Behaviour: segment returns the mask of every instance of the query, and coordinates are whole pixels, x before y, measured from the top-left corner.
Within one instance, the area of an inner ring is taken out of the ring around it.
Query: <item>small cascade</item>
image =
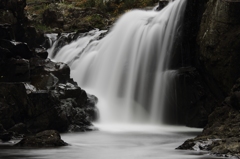
[[[186,4],[186,0],[176,0],[171,2],[159,12],[153,11],[148,11],[134,10],[127,13],[120,18],[106,36],[101,41],[99,37],[107,31],[94,30],[87,35],[80,37],[68,45],[61,48],[54,56],[54,43],[50,56],[53,60],[68,63],[71,68],[71,75],[78,83],[80,87],[95,95],[99,98],[100,122],[107,123],[165,123],[172,122],[171,112],[172,108],[168,108],[174,97],[174,92],[173,83],[176,70],[169,70],[169,66],[172,49],[175,44],[175,40],[179,33],[181,26],[181,22]]]

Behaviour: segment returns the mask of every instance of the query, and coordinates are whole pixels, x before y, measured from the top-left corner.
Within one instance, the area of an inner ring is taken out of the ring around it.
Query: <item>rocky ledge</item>
[[[12,0],[10,1],[0,1],[0,7],[1,13],[8,13],[13,19],[13,21],[3,21],[7,18],[0,18],[0,139],[4,142],[8,141],[14,138],[25,137],[17,146],[57,146],[66,145],[60,138],[58,132],[81,131],[87,131],[95,129],[91,123],[98,115],[98,111],[95,105],[97,101],[96,97],[88,94],[82,89],[70,77],[70,70],[69,66],[63,63],[53,62],[48,58],[48,52],[44,48],[40,46],[42,40],[38,41],[37,31],[32,27],[28,26],[25,20],[24,9],[26,5],[26,0]],[[18,7],[14,7],[16,4]]]
[[[227,157],[232,156],[240,156],[240,112],[239,114],[240,108],[240,79],[238,79],[236,83],[231,90],[230,94],[224,101],[221,106],[217,107],[214,112],[210,115],[208,119],[208,123],[201,134],[194,139],[190,139],[186,141],[180,146],[177,148],[180,149],[201,150],[206,150],[215,155]]]

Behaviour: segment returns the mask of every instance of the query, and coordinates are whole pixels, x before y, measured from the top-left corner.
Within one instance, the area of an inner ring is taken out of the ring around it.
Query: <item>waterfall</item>
[[[169,4],[159,12],[153,11],[132,10],[123,15],[115,24],[106,36],[98,41],[100,35],[107,31],[94,30],[87,35],[79,38],[70,44],[63,47],[55,56],[49,55],[53,60],[68,63],[71,69],[71,77],[78,82],[79,86],[98,97],[99,101],[98,107],[100,111],[100,122],[107,123],[162,123],[170,115],[165,114],[169,102],[174,94],[169,94],[172,83],[176,70],[169,70],[169,65],[173,46],[174,48],[176,36],[179,36],[179,31],[181,27],[181,21],[186,5],[186,0],[175,0]]]

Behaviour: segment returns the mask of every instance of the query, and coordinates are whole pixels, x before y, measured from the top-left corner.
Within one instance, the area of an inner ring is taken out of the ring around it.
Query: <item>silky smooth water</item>
[[[129,127],[129,125],[116,126],[110,125],[96,125],[99,127],[100,131],[81,133],[72,133],[62,134],[62,139],[72,145],[58,148],[49,148],[33,149],[23,148],[19,149],[6,146],[4,147],[0,145],[1,150],[0,155],[0,159],[207,159],[214,158],[206,152],[191,151],[175,150],[175,148],[182,144],[184,140],[194,136],[200,132],[199,129],[191,129],[183,127],[162,127],[137,125]]]
[[[149,123],[162,124],[169,119],[174,118],[172,112],[166,115],[167,101],[171,99],[174,94],[167,94],[168,87],[171,83],[174,77],[175,70],[169,70],[169,62],[173,47],[176,43],[176,38],[180,36],[181,24],[187,0],[175,0],[159,12],[155,11],[151,11],[133,10],[123,15],[114,25],[106,37],[100,40],[95,40],[99,35],[106,31],[93,31],[88,35],[80,38],[68,45],[63,47],[58,53],[53,55],[54,45],[49,51],[49,57],[56,61],[68,63],[71,69],[71,77],[78,82],[79,86],[98,97],[100,102],[98,105],[100,112],[100,123]]]

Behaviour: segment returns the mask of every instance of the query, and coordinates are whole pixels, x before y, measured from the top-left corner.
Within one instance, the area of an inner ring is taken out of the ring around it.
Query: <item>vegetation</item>
[[[68,28],[72,31],[82,27],[83,25],[89,28],[98,28],[103,29],[107,25],[111,25],[114,20],[120,15],[128,10],[135,8],[143,8],[149,6],[154,6],[158,0],[63,0],[27,0],[27,7],[25,8],[28,14],[28,18],[29,18],[31,23],[39,30],[47,32],[54,28],[56,26],[47,24],[43,22],[43,13],[48,9],[53,9],[53,4],[57,4],[58,10],[62,16],[64,20],[65,29]],[[73,16],[73,10],[80,10],[78,9],[87,10],[85,13],[78,13]],[[98,10],[91,13],[88,9]],[[69,27],[66,25],[70,25]]]

